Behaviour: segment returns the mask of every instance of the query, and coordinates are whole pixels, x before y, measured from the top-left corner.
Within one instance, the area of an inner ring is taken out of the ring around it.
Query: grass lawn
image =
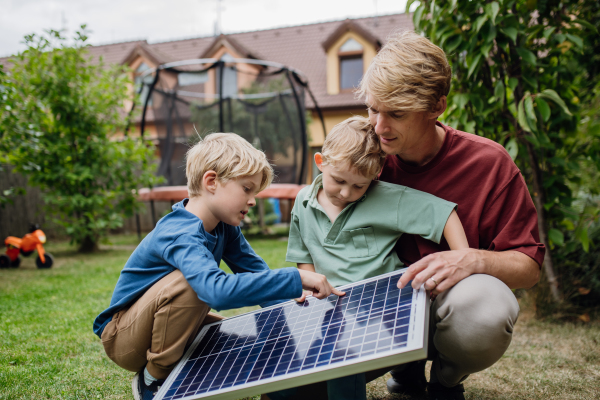
[[[102,246],[103,250],[93,255],[80,255],[66,243],[50,243],[47,248],[55,257],[55,266],[49,270],[36,270],[33,258],[24,258],[20,268],[0,270],[0,399],[132,399],[130,381],[133,374],[117,367],[104,354],[100,341],[91,330],[94,317],[107,306],[120,271],[137,242],[135,236],[113,236],[111,244]],[[503,358],[494,366],[469,378],[465,383],[467,399],[598,399],[600,391],[600,323],[580,324],[541,322],[532,318],[530,309],[522,299],[522,312],[511,346]],[[287,243],[279,238],[272,239],[256,236],[251,241],[252,247],[274,268],[290,266],[283,261]],[[386,393],[384,377],[368,384],[369,399],[402,399]],[[254,308],[242,310],[229,310],[221,314],[231,316]]]

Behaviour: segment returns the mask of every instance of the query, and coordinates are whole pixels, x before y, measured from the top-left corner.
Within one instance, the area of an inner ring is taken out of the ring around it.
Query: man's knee
[[[496,278],[488,275],[479,274],[471,276],[460,282],[450,290],[437,298],[433,307],[435,329],[434,338],[435,349],[446,359],[461,359],[465,362],[472,365],[472,369],[485,369],[497,361],[507,349],[511,341],[513,329],[519,314],[519,306],[511,290],[502,282]]]

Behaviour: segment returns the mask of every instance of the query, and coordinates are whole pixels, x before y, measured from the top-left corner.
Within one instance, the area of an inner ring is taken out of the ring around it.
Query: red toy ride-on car
[[[17,268],[20,264],[21,259],[19,255],[28,256],[32,254],[34,250],[37,250],[38,256],[36,259],[36,264],[38,268],[50,268],[53,264],[53,258],[51,254],[45,252],[43,245],[46,241],[46,237],[43,231],[36,225],[32,225],[30,232],[21,239],[16,237],[10,236],[5,239],[5,244],[7,248],[6,254],[0,254],[0,268],[6,268],[10,267]]]

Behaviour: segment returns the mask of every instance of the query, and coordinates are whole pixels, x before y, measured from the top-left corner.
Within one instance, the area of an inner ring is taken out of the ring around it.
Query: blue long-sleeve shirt
[[[220,222],[211,234],[205,231],[202,221],[196,216],[185,209],[186,199],[173,206],[173,211],[159,221],[154,230],[147,235],[133,252],[122,270],[111,299],[110,306],[95,318],[93,331],[100,337],[106,325],[115,313],[133,303],[159,280],[176,269],[180,270],[200,299],[216,310],[235,308],[259,304],[264,306],[279,300],[287,300],[300,296],[302,292],[302,284],[298,270],[294,267],[270,270],[264,260],[255,253],[241,232],[240,228]],[[235,274],[227,274],[218,267],[222,258]]]

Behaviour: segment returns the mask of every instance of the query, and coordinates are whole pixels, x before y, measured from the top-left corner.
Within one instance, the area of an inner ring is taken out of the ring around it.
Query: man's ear
[[[217,186],[217,175],[215,171],[211,170],[208,171],[204,173],[202,180],[202,185],[204,189],[210,193],[214,194],[216,190]]]
[[[315,165],[316,164],[318,169],[322,172],[322,168],[323,160],[322,155],[320,152],[316,152],[314,156]]]
[[[445,112],[445,111],[447,107],[447,97],[445,96],[441,96],[440,98],[434,107],[434,108],[429,114],[429,119],[436,119]]]

